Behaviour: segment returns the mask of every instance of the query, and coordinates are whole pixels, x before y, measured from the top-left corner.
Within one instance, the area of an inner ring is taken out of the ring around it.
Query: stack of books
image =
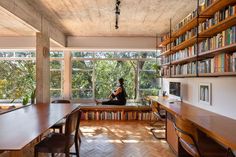
[[[232,26],[234,27],[228,28],[229,29],[222,31],[224,32],[219,33],[215,36],[211,37],[213,38],[208,38],[199,43],[199,53],[203,53],[203,52],[215,49],[226,46],[231,44],[236,43],[236,26]]]
[[[175,40],[176,44],[177,45],[178,45],[185,41],[186,40],[187,40],[197,35],[197,27],[194,27],[194,28],[188,31],[182,35],[180,36]]]

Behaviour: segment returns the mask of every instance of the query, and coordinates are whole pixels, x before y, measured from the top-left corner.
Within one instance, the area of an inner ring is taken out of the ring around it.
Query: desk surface
[[[198,128],[204,132],[209,136],[225,145],[225,146],[229,147],[233,149],[236,149],[236,120],[217,114],[191,105],[186,103],[181,102],[169,103],[167,98],[160,97],[160,98],[153,96],[152,96],[147,97],[151,100],[156,102],[161,105],[162,108],[174,115],[177,115],[184,119],[186,119],[190,121],[195,124]]]
[[[23,108],[17,109],[17,110],[0,115],[0,150],[19,150],[23,148],[28,144],[39,136],[47,130],[53,125],[67,115],[72,111],[78,107],[78,105],[74,104],[39,104],[35,105],[31,105]]]

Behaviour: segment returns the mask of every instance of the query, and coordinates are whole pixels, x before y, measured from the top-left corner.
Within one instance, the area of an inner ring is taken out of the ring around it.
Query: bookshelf
[[[204,4],[198,4],[197,9],[195,10],[185,18],[172,29],[170,23],[170,33],[162,38],[163,40],[160,44],[164,51],[160,56],[162,59],[162,76],[166,78],[172,77],[173,78],[196,77],[206,77],[229,76],[236,76],[236,0],[204,0]],[[228,55],[221,55],[226,54]]]
[[[107,105],[103,105],[101,106],[81,106],[80,108],[82,111],[82,120],[125,120],[152,120],[154,119],[154,115],[152,113],[150,106],[123,106]]]

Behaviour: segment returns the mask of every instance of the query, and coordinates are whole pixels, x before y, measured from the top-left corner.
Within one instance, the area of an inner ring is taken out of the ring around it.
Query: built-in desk
[[[179,102],[169,103],[168,99],[167,97],[163,97],[149,96],[148,99],[159,104],[161,108],[165,109],[168,112],[173,115],[178,115],[178,116],[191,122],[198,127],[198,129],[207,134],[208,136],[224,145],[226,147],[231,148],[235,150],[236,148],[236,120],[217,114],[191,105],[183,102]]]
[[[67,115],[79,106],[75,104],[35,104],[37,105],[32,105],[22,108],[0,115],[0,151],[10,151],[11,155],[9,156],[23,157],[23,153],[22,150],[29,144],[37,138],[46,131],[57,122]]]

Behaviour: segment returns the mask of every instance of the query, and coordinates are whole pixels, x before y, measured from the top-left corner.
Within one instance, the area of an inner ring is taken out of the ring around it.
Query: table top
[[[23,148],[32,141],[38,137],[56,123],[71,112],[79,106],[76,104],[59,104],[40,104],[32,105],[18,109],[17,110],[0,115],[0,150],[19,150]]]
[[[228,147],[233,148],[231,149],[236,149],[236,120],[217,114],[200,108],[194,106],[183,102],[177,102],[171,103],[169,102],[167,97],[163,97],[149,96],[148,98],[151,100],[156,102],[162,106],[160,107],[164,109],[168,112],[174,115],[177,115],[182,118],[190,121],[195,124],[198,128],[214,139]]]

